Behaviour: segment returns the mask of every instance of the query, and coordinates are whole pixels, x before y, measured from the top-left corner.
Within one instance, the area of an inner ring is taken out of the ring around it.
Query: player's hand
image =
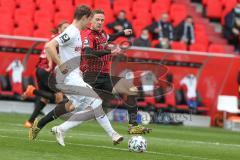
[[[67,65],[62,64],[62,65],[59,66],[59,68],[62,74],[66,74],[68,72],[68,68]]]
[[[133,33],[132,29],[126,29],[124,30],[123,31],[125,36],[133,35],[131,34]]]

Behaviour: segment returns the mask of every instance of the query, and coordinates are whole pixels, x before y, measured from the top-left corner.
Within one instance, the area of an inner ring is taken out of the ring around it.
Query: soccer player
[[[78,6],[75,11],[72,24],[62,33],[49,42],[46,46],[46,51],[50,56],[52,60],[56,63],[62,73],[62,74],[66,75],[64,82],[64,85],[67,85],[85,88],[87,90],[92,88],[88,84],[84,82],[83,78],[81,76],[81,72],[79,67],[73,70],[72,72],[68,73],[68,69],[65,62],[67,62],[75,58],[80,58],[82,46],[82,43],[80,35],[80,31],[86,28],[87,24],[88,24],[91,17],[91,9],[86,6]],[[60,116],[73,111],[79,106],[83,109],[86,109],[82,106],[90,106],[93,113],[97,121],[104,129],[112,139],[113,143],[117,144],[123,140],[123,137],[116,132],[112,127],[109,121],[102,108],[102,100],[98,97],[90,97],[78,95],[70,94],[65,94],[70,101],[60,103],[50,112],[44,117],[38,121],[37,118],[34,122],[33,126],[29,132],[29,136],[30,140],[35,139],[42,128],[48,123],[52,121]],[[59,57],[57,54],[57,47],[59,47]]]
[[[93,13],[92,24],[90,29],[88,29],[88,37],[84,40],[83,45],[85,53],[87,58],[85,66],[84,80],[94,88],[100,90],[107,91],[110,93],[118,93],[128,95],[127,104],[128,104],[129,122],[130,125],[129,130],[129,134],[140,134],[145,133],[151,130],[142,126],[138,125],[137,120],[137,111],[136,100],[137,91],[134,85],[130,83],[126,80],[120,77],[110,76],[110,65],[109,61],[111,60],[111,55],[114,54],[111,49],[107,49],[106,44],[109,42],[114,40],[120,36],[127,36],[132,33],[132,29],[127,29],[122,32],[117,33],[109,36],[102,28],[104,23],[105,16],[103,10],[94,10]],[[64,133],[70,129],[82,123],[82,119],[74,120],[75,118],[71,118],[71,119],[58,126],[57,126],[52,129],[56,130],[56,127],[61,133],[56,132],[58,142],[60,143],[64,142],[64,137]],[[104,97],[105,95],[102,98],[105,103],[110,100],[108,96]],[[100,96],[104,94],[99,93]]]
[[[35,107],[33,112],[29,119],[24,123],[24,127],[27,128],[31,128],[33,123],[36,118],[40,113],[43,108],[47,105],[49,101],[52,101],[57,103],[61,101],[63,96],[61,92],[55,93],[49,88],[48,84],[48,80],[50,73],[54,68],[54,66],[51,59],[47,57],[45,50],[46,49],[43,49],[39,57],[39,61],[37,65],[36,72],[37,83],[38,85],[38,91],[34,86],[30,85],[29,85],[26,90],[22,95],[22,99],[25,99],[34,95],[36,96]],[[69,25],[70,24],[66,21],[62,21],[61,23],[57,25],[58,26],[51,31],[55,35],[51,36],[54,37],[57,35],[62,33]]]

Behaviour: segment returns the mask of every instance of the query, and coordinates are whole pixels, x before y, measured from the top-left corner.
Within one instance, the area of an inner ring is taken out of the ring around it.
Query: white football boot
[[[57,126],[54,126],[51,130],[51,131],[56,137],[56,139],[59,145],[60,144],[61,146],[65,146],[64,139],[64,132],[60,130],[61,129]]]
[[[114,145],[116,145],[120,143],[122,140],[123,142],[124,137],[123,139],[123,136],[122,136],[116,132],[115,131],[112,135],[112,140]]]

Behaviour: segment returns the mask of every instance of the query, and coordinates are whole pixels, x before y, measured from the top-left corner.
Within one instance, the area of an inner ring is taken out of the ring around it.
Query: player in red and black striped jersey
[[[125,29],[124,31],[110,35],[109,35],[103,30],[103,26],[105,18],[103,10],[94,10],[93,13],[92,23],[90,28],[86,32],[86,37],[84,40],[83,45],[85,57],[84,61],[85,67],[82,67],[84,71],[84,81],[91,85],[94,88],[98,90],[108,91],[110,93],[119,93],[127,96],[126,104],[128,104],[129,122],[130,125],[129,130],[129,134],[139,134],[148,132],[151,130],[137,124],[137,111],[138,109],[136,103],[137,88],[132,84],[131,84],[126,80],[122,78],[113,76],[110,75],[110,66],[111,56],[114,54],[118,54],[120,51],[119,47],[112,50],[106,46],[107,44],[121,36],[128,36],[132,34],[132,29]],[[104,97],[104,96],[100,98],[102,98],[105,103],[110,100],[108,96]],[[98,95],[103,95],[102,93]]]
[[[41,53],[39,57],[39,61],[36,68],[36,75],[38,87],[38,91],[34,86],[30,85],[29,85],[24,93],[23,92],[22,98],[25,99],[28,97],[34,96],[35,95],[36,96],[35,107],[35,108],[32,114],[29,119],[25,122],[24,127],[29,128],[31,127],[35,119],[40,113],[41,111],[46,105],[49,101],[56,102],[56,103],[62,100],[63,95],[61,94],[63,93],[56,93],[51,90],[48,85],[48,79],[51,72],[54,68],[56,64],[53,64],[51,59],[47,57],[47,55],[44,48]],[[69,24],[67,21],[63,21],[52,31],[54,35],[51,38],[51,39],[55,37],[55,35],[57,35],[61,33],[67,28]]]

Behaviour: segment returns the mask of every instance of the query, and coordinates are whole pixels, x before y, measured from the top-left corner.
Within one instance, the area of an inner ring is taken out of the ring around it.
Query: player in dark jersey
[[[105,20],[104,11],[100,10],[93,11],[93,16],[91,28],[86,31],[86,37],[84,40],[83,45],[85,56],[84,62],[85,66],[83,70],[84,70],[84,80],[94,88],[98,90],[102,90],[107,91],[111,93],[115,92],[120,94],[127,95],[126,103],[128,104],[129,122],[130,126],[128,132],[131,134],[138,134],[147,133],[151,130],[142,126],[137,123],[137,111],[138,109],[136,104],[137,88],[132,84],[131,84],[126,80],[122,78],[113,76],[110,75],[110,63],[112,54],[114,54],[113,51],[116,52],[116,49],[112,50],[107,47],[107,44],[121,36],[128,36],[132,34],[132,29],[126,29],[123,31],[115,34],[109,35],[102,29]],[[108,96],[104,97],[104,96],[100,98],[102,98],[106,104],[110,100]],[[100,96],[104,94],[99,93]]]
[[[44,48],[39,57],[39,61],[37,65],[36,72],[37,83],[38,85],[38,91],[34,86],[30,85],[29,85],[26,90],[22,95],[22,99],[26,99],[28,97],[36,96],[35,107],[33,112],[29,119],[24,123],[24,127],[27,128],[31,128],[33,123],[35,119],[40,113],[41,111],[48,103],[50,101],[58,103],[63,100],[62,99],[63,96],[61,92],[55,93],[49,88],[48,83],[48,79],[51,71],[54,69],[55,65],[53,64],[51,59],[47,57],[47,55]],[[68,27],[69,23],[67,21],[63,21],[52,31],[54,35],[51,38],[51,39],[55,37],[55,35],[57,35],[61,33]]]

